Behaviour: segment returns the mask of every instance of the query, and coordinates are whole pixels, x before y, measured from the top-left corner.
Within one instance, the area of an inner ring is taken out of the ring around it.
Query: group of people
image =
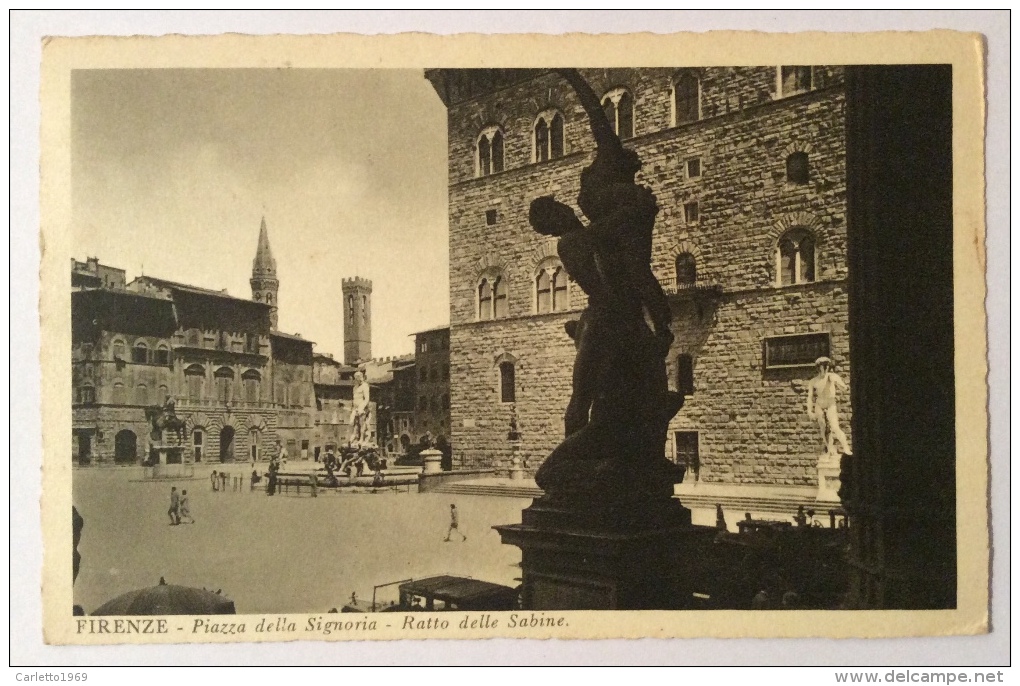
[[[172,486],[170,496],[170,506],[167,513],[169,517],[171,525],[180,525],[183,520],[188,520],[190,524],[196,523],[190,512],[190,507],[189,498],[185,489],[178,493],[176,486]]]
[[[213,470],[210,476],[213,491],[227,491],[228,482],[232,476],[227,471],[221,471]]]

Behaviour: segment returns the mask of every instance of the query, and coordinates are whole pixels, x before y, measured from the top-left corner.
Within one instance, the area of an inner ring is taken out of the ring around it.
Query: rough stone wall
[[[95,400],[97,404],[110,404],[114,402],[114,384],[123,383],[124,404],[135,405],[138,384],[146,385],[149,406],[159,404],[164,400],[159,395],[159,387],[164,385],[171,394],[174,388],[173,371],[168,365],[136,364],[131,361],[131,351],[138,342],[144,342],[150,351],[155,351],[160,344],[170,347],[170,341],[164,338],[102,332],[88,360],[83,357],[80,344],[73,349],[72,386],[75,391],[85,383],[95,387]],[[125,353],[121,363],[114,362],[113,344],[115,340],[123,342]]]
[[[764,369],[763,340],[767,337],[825,331],[830,335],[830,357],[836,362],[835,372],[849,382],[846,287],[841,283],[824,282],[722,297],[714,313],[708,310],[700,317],[693,307],[679,307],[672,328],[678,334],[668,360],[670,386],[677,388],[677,357],[681,352],[693,355],[695,391],[672,421],[666,447],[667,455],[675,456],[674,431],[699,431],[700,480],[708,482],[761,483],[788,485],[815,484],[815,467],[822,449],[815,421],[806,414],[807,381],[816,373],[812,366],[781,369]],[[849,392],[838,396],[841,426],[849,438]]]
[[[72,459],[75,464],[79,463],[79,446],[78,439],[79,429],[85,429],[91,436],[91,465],[115,465],[116,434],[126,429],[136,435],[136,463],[146,459],[151,442],[150,437],[151,428],[144,415],[144,408],[138,407],[120,406],[118,407],[101,407],[75,408],[72,413],[73,432]]]
[[[699,430],[701,480],[740,483],[811,484],[819,450],[815,427],[805,413],[805,382],[815,373],[811,367],[769,372],[762,368],[763,338],[777,334],[828,331],[837,373],[849,379],[846,318],[844,101],[839,68],[814,68],[815,91],[777,100],[776,67],[696,69],[702,83],[702,120],[671,128],[671,84],[679,69],[583,70],[597,92],[624,85],[635,95],[635,137],[626,142],[644,159],[639,181],[652,187],[661,205],[653,247],[653,269],[660,279],[673,278],[676,254],[690,251],[697,260],[699,280],[720,285],[725,292],[707,315],[674,298],[676,342],[669,361],[671,385],[676,386],[675,358],[681,351],[695,356],[695,392],[673,423],[665,452],[673,455],[672,430]],[[546,75],[449,108],[450,195],[451,411],[455,464],[470,467],[508,464],[509,407],[499,399],[497,358],[505,352],[517,358],[517,407],[524,455],[533,469],[561,439],[574,350],[562,327],[584,304],[583,294],[571,292],[571,313],[535,315],[533,277],[539,261],[555,253],[555,242],[535,234],[527,223],[528,205],[537,196],[551,194],[574,207],[581,168],[590,161],[591,135],[575,95],[556,74]],[[795,226],[806,227],[817,236],[816,283],[777,288],[775,250],[781,233]],[[553,106],[565,114],[565,157],[532,164],[531,135],[536,115]],[[476,286],[482,273],[501,269],[508,283],[508,318],[492,322],[476,322]],[[506,172],[475,179],[474,146],[478,131],[494,122],[505,130]],[[785,162],[790,152],[807,152],[811,179],[805,185],[787,184]],[[684,162],[700,156],[702,175],[686,179]],[[687,224],[682,205],[697,200],[700,220]],[[848,394],[840,400],[843,429],[849,429]],[[497,210],[496,225],[487,225],[485,211]]]

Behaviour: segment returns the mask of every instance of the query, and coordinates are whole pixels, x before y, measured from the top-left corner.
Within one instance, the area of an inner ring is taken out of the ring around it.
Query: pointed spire
[[[271,276],[275,277],[276,273],[276,262],[272,255],[268,237],[268,233],[265,219],[263,215],[261,223],[257,250],[255,258],[253,262],[253,275]]]

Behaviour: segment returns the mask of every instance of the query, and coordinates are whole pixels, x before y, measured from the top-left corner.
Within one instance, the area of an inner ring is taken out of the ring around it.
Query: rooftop
[[[157,287],[197,294],[218,297],[248,303],[265,307],[271,307],[267,304],[258,302],[248,299],[235,297],[229,294],[224,290],[219,291],[150,276],[139,276],[128,284],[129,287],[139,282],[152,284]]]
[[[423,334],[431,333],[450,329],[450,325],[448,324],[422,330],[408,335],[415,336]]]
[[[309,343],[313,342],[302,337],[298,334],[289,334],[281,331],[275,330],[270,330],[270,336]]]

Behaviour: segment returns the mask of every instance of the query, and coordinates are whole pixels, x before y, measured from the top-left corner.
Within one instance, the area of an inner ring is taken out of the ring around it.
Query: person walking
[[[186,488],[181,493],[179,504],[179,514],[178,523],[184,519],[188,519],[193,524],[196,522],[190,512],[190,508],[189,499]]]
[[[466,541],[466,536],[459,528],[459,514],[455,504],[450,504],[450,523],[446,537],[443,542],[450,542],[452,534],[455,532],[462,537],[462,542]]]
[[[170,525],[180,525],[180,497],[175,486],[171,487],[170,502],[170,507],[167,513],[170,519]]]
[[[210,477],[211,482],[213,491],[219,491],[219,475],[217,471],[213,470]]]

